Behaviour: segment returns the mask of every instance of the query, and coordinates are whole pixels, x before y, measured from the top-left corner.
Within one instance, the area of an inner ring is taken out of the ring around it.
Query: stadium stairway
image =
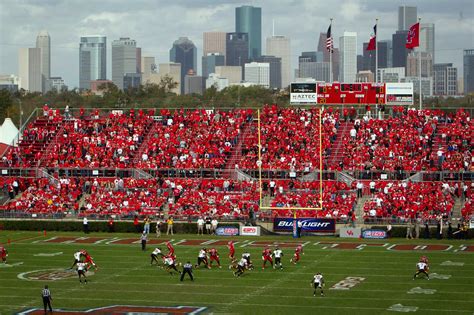
[[[145,136],[141,144],[134,154],[133,161],[135,165],[141,161],[141,157],[143,153],[148,146],[148,144],[153,137],[157,132],[157,131],[161,124],[161,122],[154,121],[152,122],[146,126]]]
[[[357,224],[360,225],[364,224],[364,204],[372,197],[369,195],[363,195],[362,197],[357,199],[357,203],[355,211],[356,211]]]
[[[228,177],[234,172],[231,172],[235,169],[235,165],[240,163],[242,156],[242,147],[249,147],[256,146],[259,144],[255,143],[255,137],[252,137],[256,131],[257,126],[257,122],[253,121],[244,125],[243,131],[239,134],[236,145],[234,146],[228,159],[227,160],[225,168],[226,172],[223,173]]]
[[[461,209],[462,209],[464,205],[464,201],[460,198],[455,198],[455,203],[453,207],[452,218],[458,219],[461,218]]]
[[[331,152],[328,161],[329,166],[337,166],[343,160],[344,156],[344,150],[343,139],[344,137],[349,138],[350,134],[350,130],[354,124],[349,121],[341,121],[340,126],[338,130],[336,140],[332,143],[330,148]]]

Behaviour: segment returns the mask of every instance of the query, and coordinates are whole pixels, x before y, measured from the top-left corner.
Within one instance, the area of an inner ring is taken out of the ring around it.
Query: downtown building
[[[91,81],[101,81],[106,80],[106,49],[107,45],[106,36],[98,35],[91,35],[89,36],[84,36],[80,38],[79,51],[79,88],[82,90],[91,90]]]
[[[261,8],[257,7],[249,6],[243,6],[235,8],[235,33],[248,33],[248,53],[247,55],[248,59],[252,61],[261,56],[262,52],[262,12]]]
[[[457,68],[453,67],[453,63],[443,63],[441,64],[434,64],[433,69],[433,94],[439,96],[453,96],[458,94],[458,81]]]
[[[340,51],[340,58],[339,65],[340,63],[339,74],[339,81],[345,83],[349,83],[356,82],[357,66],[357,32],[344,32],[340,39],[340,43],[339,47]]]
[[[138,87],[141,83],[141,51],[136,46],[136,41],[127,37],[125,38],[121,38],[112,42],[112,82],[121,90],[123,90],[132,87]]]
[[[267,38],[266,41],[266,55],[270,56],[274,56],[281,59],[281,87],[286,88],[290,85],[291,81],[291,51],[290,40],[287,36],[274,35]]]
[[[170,62],[177,63],[181,64],[181,74],[179,82],[181,90],[181,94],[184,94],[184,79],[190,70],[196,73],[197,67],[197,48],[191,40],[186,37],[181,37],[174,42],[172,47],[170,50]]]

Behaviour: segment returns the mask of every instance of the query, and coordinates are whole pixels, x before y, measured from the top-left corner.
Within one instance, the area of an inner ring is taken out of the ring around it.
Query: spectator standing
[[[113,233],[114,231],[114,221],[112,217],[110,217],[108,223],[108,229],[109,233]]]
[[[48,285],[45,285],[43,290],[42,291],[42,297],[44,308],[44,314],[47,314],[47,308],[49,308],[49,310],[51,313],[53,312],[51,304],[52,298],[51,293],[48,287]]]
[[[425,239],[430,239],[430,232],[429,227],[428,220],[426,220],[425,223],[424,235]]]
[[[218,224],[218,222],[216,218],[213,218],[211,222],[212,234],[214,234],[215,236],[217,228]]]
[[[211,221],[212,221],[210,217],[208,215],[205,219],[205,222],[207,234],[211,234]]]
[[[391,238],[392,225],[389,223],[387,226],[387,238]]]
[[[375,194],[376,190],[376,183],[373,181],[372,180],[369,184],[370,192],[372,195]]]
[[[148,234],[150,233],[150,224],[151,222],[148,216],[146,216],[144,220],[144,232]]]
[[[162,219],[158,218],[156,224],[156,235],[158,239],[161,235],[161,220]]]
[[[142,251],[146,251],[147,235],[148,237],[147,233],[143,232],[140,238],[141,242],[141,245]]]
[[[89,232],[88,221],[87,216],[84,216],[83,221],[83,230],[85,234],[88,234]]]
[[[415,238],[418,239],[419,239],[420,231],[421,219],[418,215],[415,220]]]
[[[19,192],[19,184],[17,180],[15,179],[12,184],[12,186],[14,190],[15,196],[17,196]]]
[[[276,183],[274,180],[271,180],[269,184],[270,192],[270,196],[273,197],[274,197],[275,193]]]
[[[357,181],[356,187],[357,191],[357,197],[360,198],[362,197],[363,192],[363,188],[364,186],[362,182],[361,181]]]
[[[169,217],[167,221],[167,235],[170,235],[168,234],[174,235],[173,225],[174,221],[173,223],[173,218],[171,217]]]
[[[134,224],[136,232],[139,233],[140,231],[140,226],[139,226],[140,224],[139,223],[138,216],[135,215],[133,224]]]
[[[189,260],[183,267],[183,272],[182,270],[180,281],[183,281],[184,279],[185,274],[188,274],[192,282],[193,281],[194,281],[192,269],[193,267]]]
[[[298,220],[297,223],[297,237],[300,238],[301,238],[302,225],[302,221],[300,220]]]
[[[407,224],[407,228],[406,239],[413,239],[413,237],[412,233],[413,227],[411,218],[409,218]]]
[[[204,221],[202,217],[199,217],[197,221],[197,230],[198,230],[197,234],[199,235],[199,234],[203,235],[204,225]]]

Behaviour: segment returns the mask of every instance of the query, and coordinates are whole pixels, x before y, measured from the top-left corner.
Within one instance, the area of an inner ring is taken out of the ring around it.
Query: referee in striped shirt
[[[50,290],[48,289],[48,285],[45,285],[44,289],[42,291],[42,296],[44,308],[44,314],[47,314],[47,306],[49,307],[49,311],[52,313],[53,312],[51,304],[52,299]]]

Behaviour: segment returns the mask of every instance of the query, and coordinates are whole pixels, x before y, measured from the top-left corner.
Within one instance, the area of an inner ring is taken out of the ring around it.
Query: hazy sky
[[[398,25],[398,5],[416,5],[422,22],[435,23],[436,62],[454,62],[462,75],[462,49],[474,48],[474,0],[413,0],[409,1],[389,0],[275,0],[257,1],[211,0],[93,0],[0,0],[0,74],[18,74],[18,49],[22,47],[34,47],[37,33],[44,28],[51,35],[51,75],[63,77],[69,87],[78,86],[79,38],[84,35],[97,34],[107,35],[107,74],[111,78],[111,41],[122,37],[129,37],[136,40],[144,55],[155,56],[157,63],[169,61],[169,51],[174,40],[181,36],[187,36],[197,45],[199,65],[202,52],[202,33],[206,31],[223,31],[230,32],[235,30],[235,7],[242,5],[252,5],[262,7],[262,48],[265,53],[265,38],[271,35],[273,18],[275,22],[277,35],[285,35],[291,37],[292,69],[297,66],[297,58],[301,51],[316,50],[319,33],[327,30],[330,16],[334,18],[333,31],[336,48],[343,30],[358,32],[358,51],[362,54],[362,43],[369,39],[375,19],[379,18],[379,40],[390,39]]]

